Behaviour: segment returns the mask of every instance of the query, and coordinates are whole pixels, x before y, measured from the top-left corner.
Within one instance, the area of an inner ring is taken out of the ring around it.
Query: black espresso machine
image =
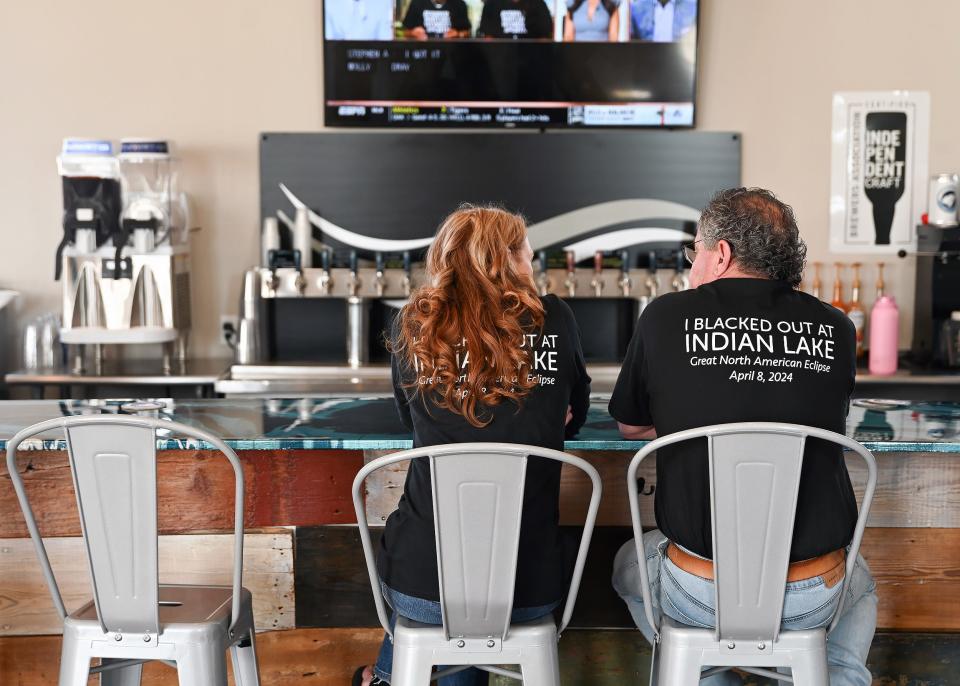
[[[960,313],[960,297],[960,226],[944,227],[925,224],[917,226],[918,238],[914,327],[912,352],[915,360],[918,364],[936,367],[960,367]]]

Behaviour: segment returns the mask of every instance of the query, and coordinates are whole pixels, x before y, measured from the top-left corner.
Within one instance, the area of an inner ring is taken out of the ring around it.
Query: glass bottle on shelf
[[[820,262],[813,262],[814,274],[812,284],[812,289],[811,294],[818,299],[822,299],[821,295],[822,293],[821,266],[822,266]]]
[[[844,312],[848,309],[847,304],[843,301],[842,292],[842,282],[841,280],[843,267],[844,267],[843,263],[837,262],[835,264],[836,274],[833,289],[833,296],[830,304]]]
[[[884,262],[878,262],[877,266],[878,268],[878,277],[876,283],[876,299],[878,300],[884,296],[885,286],[883,275],[884,268],[885,264]]]
[[[860,263],[853,263],[852,266],[854,272],[852,284],[851,299],[847,306],[847,314],[855,326],[856,336],[856,354],[858,359],[862,356],[864,349],[864,334],[866,319],[866,313],[860,301],[861,282],[860,281]]]

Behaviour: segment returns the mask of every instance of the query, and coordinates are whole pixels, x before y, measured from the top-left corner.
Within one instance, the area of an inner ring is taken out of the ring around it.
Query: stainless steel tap
[[[375,253],[376,267],[374,284],[376,296],[381,298],[384,294],[386,284],[386,280],[384,272],[384,257],[382,252]]]
[[[599,250],[595,252],[594,259],[594,276],[591,282],[591,287],[593,288],[595,297],[601,297],[604,285],[603,278],[603,252]]]
[[[303,270],[304,263],[303,260],[303,254],[299,251],[294,251],[295,258],[296,276],[294,282],[294,287],[301,296],[304,295],[306,289],[307,283]]]
[[[683,248],[678,250],[676,260],[676,272],[671,282],[671,286],[674,291],[681,291],[689,289],[690,286],[689,279],[686,274],[686,260]]]
[[[358,273],[358,256],[356,250],[351,250],[349,258],[349,274],[347,284],[348,296],[355,296],[357,295],[362,284],[362,281]]]
[[[632,281],[630,275],[630,259],[628,250],[622,250],[620,254],[621,262],[621,272],[618,281],[618,286],[623,297],[629,297],[632,286]]]
[[[564,283],[566,289],[569,297],[576,297],[577,282],[575,274],[575,253],[572,251],[566,251],[566,258],[567,276]]]
[[[538,255],[539,265],[539,270],[536,281],[539,295],[546,296],[549,292],[552,285],[551,281],[548,276],[547,269],[547,250],[541,250]]]
[[[268,288],[272,294],[275,294],[280,285],[279,278],[275,270],[269,269],[265,278],[265,282]]]
[[[331,250],[325,247],[321,252],[321,274],[318,280],[318,288],[323,295],[329,295],[333,286],[333,279],[331,273]]]
[[[412,268],[411,253],[408,251],[404,251],[403,256],[403,265],[404,275],[401,282],[401,287],[405,297],[409,297],[412,289]]]
[[[648,300],[653,300],[658,296],[660,287],[657,264],[657,256],[655,250],[648,253],[649,260],[648,273],[644,283],[647,293]]]

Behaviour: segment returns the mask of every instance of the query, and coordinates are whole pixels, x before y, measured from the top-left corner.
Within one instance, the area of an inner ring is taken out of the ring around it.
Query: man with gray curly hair
[[[701,213],[695,242],[685,246],[692,289],[658,297],[643,310],[608,407],[626,439],[642,439],[707,425],[745,421],[792,422],[842,433],[855,379],[855,334],[853,324],[841,311],[799,290],[807,252],[792,209],[763,188],[735,188],[718,192]],[[705,442],[689,441],[665,447],[657,452],[655,510],[658,529],[643,535],[655,611],[682,623],[707,628],[715,626],[709,479]],[[784,629],[808,629],[827,625],[840,599],[846,552],[856,523],[857,505],[840,447],[811,439],[805,447],[783,611]],[[872,678],[865,665],[876,623],[876,588],[865,561],[858,557],[840,620],[827,645],[830,686],[869,686]],[[635,543],[632,539],[618,551],[612,582],[649,641],[653,635],[644,615]],[[736,674],[727,670],[702,682],[719,684],[742,683]]]

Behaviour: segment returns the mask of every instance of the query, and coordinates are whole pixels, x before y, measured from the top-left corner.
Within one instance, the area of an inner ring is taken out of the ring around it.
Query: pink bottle
[[[871,311],[869,345],[869,372],[874,375],[890,375],[896,372],[898,361],[899,312],[894,297],[885,295],[879,298],[875,303]]]

